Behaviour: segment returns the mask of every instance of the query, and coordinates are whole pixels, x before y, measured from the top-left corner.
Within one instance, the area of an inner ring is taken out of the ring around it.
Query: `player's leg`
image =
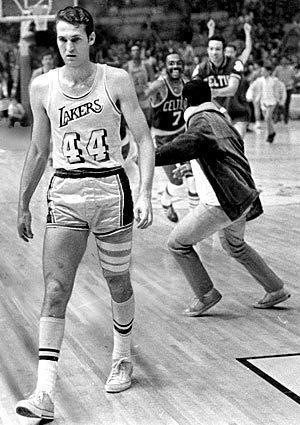
[[[184,314],[191,316],[198,316],[218,302],[221,298],[220,294],[214,287],[213,283],[208,274],[193,246],[213,234],[221,228],[227,225],[230,221],[227,216],[220,207],[204,205],[200,203],[197,207],[183,218],[170,234],[168,241],[168,248],[181,268],[196,297],[188,309],[184,310]]]
[[[268,133],[267,140],[270,143],[272,143],[276,134],[275,131],[273,118],[273,114],[275,106],[268,106],[266,109],[265,113],[265,117],[267,129],[267,135]]]
[[[107,392],[117,392],[122,391],[130,387],[131,383],[132,366],[131,359],[131,345],[132,329],[134,318],[135,307],[134,296],[130,278],[129,268],[131,259],[132,231],[132,227],[130,226],[108,235],[96,236],[96,242],[100,261],[105,279],[107,281],[111,296],[111,302],[113,322],[113,340],[112,369],[105,386]]]
[[[133,202],[128,178],[123,169],[116,174],[104,179],[98,179],[96,191],[99,195],[96,202],[100,204],[95,213],[92,225],[92,230],[95,235],[100,263],[110,291],[113,321],[113,338],[112,369],[105,386],[107,392],[117,392],[122,391],[130,387],[132,370],[131,355],[131,338],[134,315],[134,297],[130,279],[129,269],[131,258],[133,214]]]
[[[291,89],[287,89],[286,95],[286,99],[284,107],[284,123],[287,124],[288,124],[289,120],[289,112],[291,100],[292,91]]]
[[[255,122],[255,126],[256,130],[260,129],[262,124],[261,122],[262,116],[263,115],[261,115],[263,111],[261,109],[261,105],[259,101],[254,101],[253,104],[254,112]]]
[[[188,195],[189,207],[190,210],[194,209],[199,203],[199,196],[197,192],[194,176],[189,162],[186,162],[185,165],[187,165],[187,168],[183,175],[184,179],[185,178],[188,191]]]
[[[220,241],[222,246],[228,254],[242,264],[258,283],[262,285],[266,292],[265,297],[254,306],[261,308],[266,308],[274,305],[287,299],[290,295],[284,288],[284,283],[270,268],[256,251],[245,242],[244,237],[246,222],[246,214],[243,214],[243,216],[225,228],[221,229],[219,232]]]
[[[168,179],[168,181],[165,187],[161,197],[161,204],[166,215],[169,220],[173,222],[178,222],[178,216],[173,206],[173,198],[175,194],[178,187],[182,185],[183,181],[182,178],[174,176],[173,172],[176,168],[176,165],[168,165],[163,167],[165,173]],[[171,136],[167,135],[165,136],[161,136],[155,135],[155,144],[157,148],[167,143],[177,136]]]
[[[182,186],[182,178],[174,177],[173,173],[176,168],[176,165],[171,165],[163,166],[164,171],[169,180],[166,185],[161,198],[161,203],[165,213],[168,219],[173,222],[178,222],[178,216],[173,206],[173,198],[176,192],[178,186]]]
[[[54,414],[54,404],[53,404],[55,385],[58,372],[58,361],[64,332],[66,308],[72,292],[76,271],[83,255],[86,247],[88,232],[81,230],[73,230],[61,227],[51,227],[46,230],[44,241],[43,258],[43,268],[45,284],[45,292],[40,321],[39,330],[39,354],[38,375],[36,389],[32,396],[27,400],[23,400],[18,403],[16,410],[20,415],[32,417],[53,418]]]

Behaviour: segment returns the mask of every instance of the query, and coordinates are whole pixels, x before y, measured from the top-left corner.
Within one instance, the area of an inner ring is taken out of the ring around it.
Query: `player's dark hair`
[[[40,59],[42,59],[46,56],[52,56],[50,57],[54,58],[54,54],[52,50],[48,49],[44,50],[43,50],[40,55]]]
[[[205,82],[199,79],[195,79],[186,83],[183,88],[182,94],[183,98],[186,98],[189,106],[196,106],[206,102],[210,102],[211,100],[211,90],[207,82]]]
[[[94,30],[94,24],[92,15],[85,9],[81,7],[76,6],[76,7],[69,6],[57,12],[56,19],[55,18],[56,25],[59,21],[63,21],[75,26],[84,25],[88,38]]]
[[[225,40],[222,36],[215,35],[211,36],[208,40],[208,45],[210,41],[217,41],[222,42],[223,46],[223,50],[225,48],[226,42],[225,44]]]
[[[184,62],[182,57],[180,53],[178,51],[174,50],[175,51],[166,53],[165,57],[164,58],[164,62],[166,63],[167,58],[171,55],[175,55],[179,56],[179,57],[182,62]]]

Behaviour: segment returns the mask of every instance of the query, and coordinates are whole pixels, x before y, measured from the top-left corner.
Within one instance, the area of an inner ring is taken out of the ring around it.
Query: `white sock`
[[[114,344],[112,356],[113,361],[120,360],[118,359],[125,358],[130,361],[131,357],[131,340],[132,328],[134,317],[135,308],[134,295],[132,295],[128,300],[122,303],[118,303],[112,300],[113,326],[114,324],[113,335]]]
[[[65,319],[50,317],[41,317],[40,321],[39,338],[39,353],[38,376],[36,388],[39,391],[43,391],[49,394],[53,400],[54,391],[58,372],[58,362],[64,331],[65,323]]]

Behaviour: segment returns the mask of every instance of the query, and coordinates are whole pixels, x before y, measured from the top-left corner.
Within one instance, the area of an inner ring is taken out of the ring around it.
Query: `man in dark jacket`
[[[211,101],[211,91],[207,83],[199,80],[194,80],[184,85],[183,94],[185,106],[185,118],[187,130],[171,142],[160,147],[156,152],[156,165],[159,166],[187,161],[191,161],[197,189],[201,202],[195,209],[184,217],[169,235],[168,247],[182,269],[195,294],[195,298],[183,314],[190,316],[199,316],[218,302],[222,296],[214,287],[212,282],[193,246],[218,231],[222,247],[234,258],[243,265],[254,278],[262,285],[266,292],[265,296],[253,306],[257,308],[269,308],[289,298],[290,294],[284,287],[284,283],[269,267],[254,249],[249,246],[244,240],[244,236],[246,221],[254,218],[262,213],[262,207],[259,199],[259,195],[252,177],[250,166],[244,152],[243,140],[235,129]]]

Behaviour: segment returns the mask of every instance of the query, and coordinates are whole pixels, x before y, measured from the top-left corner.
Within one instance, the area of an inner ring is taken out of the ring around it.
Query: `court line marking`
[[[251,363],[250,360],[258,359],[273,358],[287,357],[300,356],[300,353],[291,353],[289,354],[268,355],[262,356],[257,356],[241,358],[236,358],[237,362],[238,361],[252,371],[279,390],[298,404],[300,404],[300,396],[293,392],[276,380],[256,366]]]

